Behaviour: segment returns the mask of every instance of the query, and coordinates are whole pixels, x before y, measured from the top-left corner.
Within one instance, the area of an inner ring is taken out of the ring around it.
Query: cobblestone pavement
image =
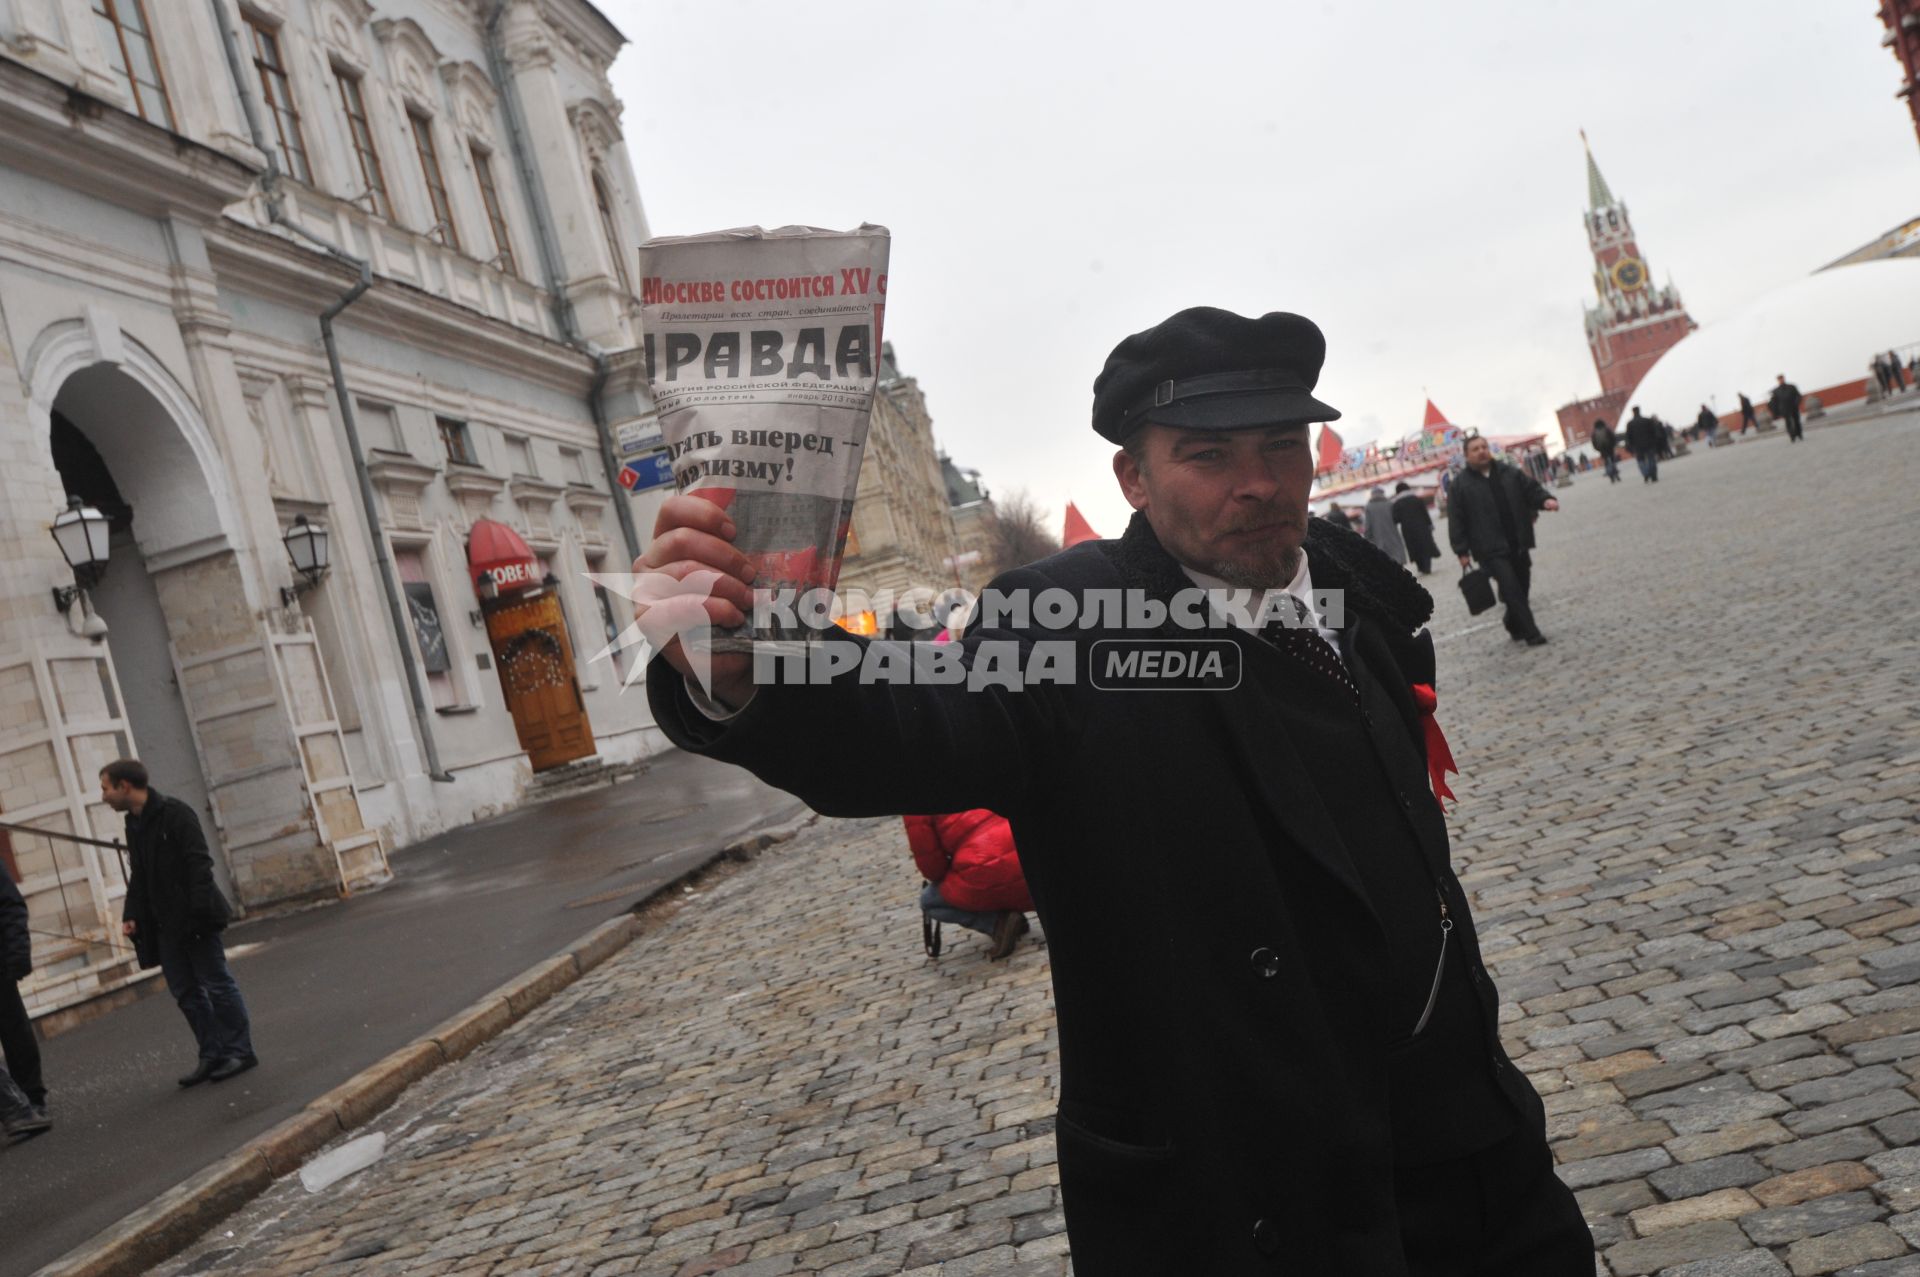
[[[1810,431],[1803,445],[1773,437],[1675,461],[1655,487],[1583,477],[1542,520],[1535,606],[1553,645],[1528,650],[1464,611],[1447,570],[1438,571],[1442,719],[1462,762],[1455,846],[1502,989],[1508,1045],[1545,1095],[1560,1172],[1582,1199],[1601,1247],[1598,1273],[1676,1277],[1920,1273],[1920,709],[1910,526],[1920,484],[1920,415]],[[493,1044],[428,1080],[376,1123],[391,1141],[377,1166],[313,1195],[287,1181],[166,1272],[786,1274],[1055,1277],[1068,1270],[1050,1131],[1055,1063],[1044,937],[997,965],[967,933],[935,964],[920,956],[912,871],[896,821],[830,821],[674,903],[630,948]]]

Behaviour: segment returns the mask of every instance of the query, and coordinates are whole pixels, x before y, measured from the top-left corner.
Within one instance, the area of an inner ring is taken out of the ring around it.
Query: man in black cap
[[[1295,314],[1245,317],[1197,307],[1120,342],[1094,386],[1093,420],[1135,517],[1119,541],[1087,542],[1001,577],[984,594],[961,647],[970,672],[1065,637],[1079,663],[1075,680],[883,681],[865,676],[877,644],[849,635],[822,643],[860,668],[829,679],[779,680],[740,654],[715,655],[699,686],[682,637],[668,639],[647,672],[656,721],[679,746],[739,764],[833,816],[990,807],[1009,816],[1050,946],[1062,1070],[1056,1135],[1061,1191],[1075,1271],[1083,1277],[1240,1277],[1284,1271],[1357,1277],[1438,1277],[1439,1273],[1590,1277],[1593,1243],[1572,1196],[1553,1174],[1540,1101],[1500,1048],[1495,990],[1483,965],[1425,755],[1422,706],[1432,706],[1431,599],[1412,577],[1360,537],[1306,516],[1314,468],[1308,426],[1340,415],[1313,394],[1326,347],[1317,326]],[[751,608],[751,570],[724,510],[696,497],[664,502],[639,573],[720,575],[707,597],[637,610],[655,634],[669,607],[729,627]],[[1116,640],[1162,652],[1197,643],[1226,656],[1224,677],[1177,691],[1114,679]],[[1081,602],[1070,629],[1050,629],[1019,603],[1048,596]]]

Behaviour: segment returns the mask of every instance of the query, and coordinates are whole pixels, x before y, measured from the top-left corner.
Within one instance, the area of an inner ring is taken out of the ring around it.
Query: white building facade
[[[564,713],[589,762],[628,763],[662,746],[640,693],[620,689],[626,661],[595,660],[624,611],[584,574],[625,571],[659,495],[628,496],[616,480],[615,437],[645,435],[652,417],[639,373],[633,250],[648,232],[606,72],[624,38],[583,0],[0,0],[0,823],[108,842],[121,836],[120,818],[98,803],[98,766],[123,753],[142,757],[159,787],[198,808],[228,894],[245,908],[336,894],[384,875],[386,850],[519,803],[534,782],[536,713]],[[117,935],[122,872],[112,849],[14,830],[11,853],[39,933],[28,1005],[44,1009],[84,1000],[133,977],[130,954]],[[58,596],[77,580],[48,529],[76,498],[108,518],[112,549],[100,580],[76,599]],[[469,575],[469,538],[483,520],[508,528],[527,553],[527,590],[495,599]],[[283,540],[300,519],[329,530],[330,568],[316,579],[295,571]],[[504,622],[510,597],[544,646]]]

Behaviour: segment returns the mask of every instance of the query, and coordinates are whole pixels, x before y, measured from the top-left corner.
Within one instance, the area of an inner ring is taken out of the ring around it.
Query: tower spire
[[[1615,201],[1606,181],[1600,171],[1592,154],[1590,144],[1583,128],[1580,133],[1586,155],[1590,210],[1598,210],[1612,205]]]

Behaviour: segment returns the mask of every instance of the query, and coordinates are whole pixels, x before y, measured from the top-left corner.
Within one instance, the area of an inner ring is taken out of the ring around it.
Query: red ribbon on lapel
[[[1436,720],[1437,695],[1432,686],[1425,684],[1412,684],[1411,691],[1422,719],[1431,783],[1436,797],[1443,800],[1456,799],[1445,779],[1446,773],[1459,771],[1444,735]]]

